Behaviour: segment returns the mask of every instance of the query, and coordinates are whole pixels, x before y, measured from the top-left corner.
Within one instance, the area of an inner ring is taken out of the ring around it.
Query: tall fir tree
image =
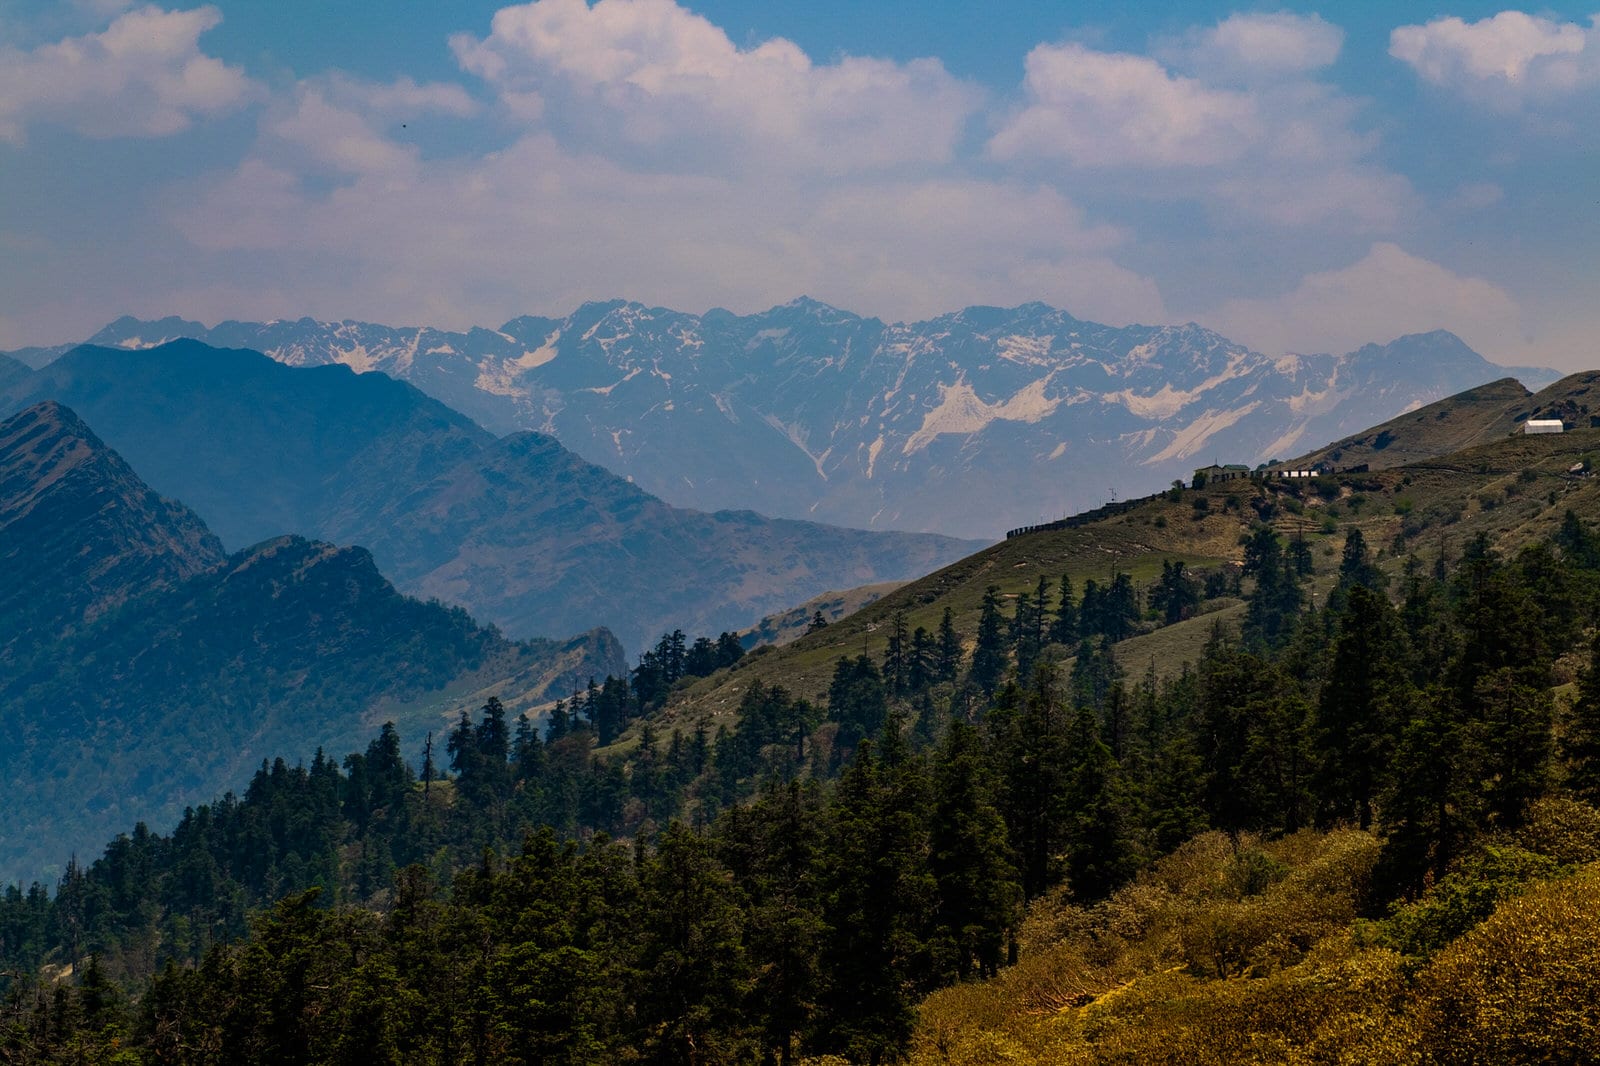
[[[987,695],[992,695],[1005,672],[1007,655],[1002,616],[999,607],[999,588],[991,585],[984,592],[976,641],[969,673],[970,681]]]
[[[933,781],[935,798],[930,827],[930,866],[937,890],[934,941],[935,965],[960,980],[996,974],[1019,919],[1021,888],[1007,839],[1005,822],[994,802],[986,765],[977,730],[963,721],[951,721],[934,767]]]

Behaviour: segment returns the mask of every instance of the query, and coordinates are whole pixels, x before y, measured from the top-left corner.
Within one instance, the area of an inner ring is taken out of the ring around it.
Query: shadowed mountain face
[[[0,389],[14,383],[28,374],[29,367],[21,361],[8,355],[0,354]]]
[[[319,746],[338,753],[362,746],[384,719],[394,719],[411,744],[446,724],[452,704],[476,704],[488,693],[500,694],[513,711],[572,691],[591,677],[627,668],[616,640],[602,630],[568,640],[513,643],[460,611],[402,596],[382,577],[368,552],[283,536],[225,558],[220,544],[192,512],[155,494],[68,409],[46,402],[0,423],[0,558],[8,579],[0,598],[0,622],[7,637],[0,658],[0,777],[8,782],[7,802],[0,805],[0,879],[34,873],[78,848],[87,850],[140,818],[164,825],[189,805],[241,785],[263,756],[310,757]]]
[[[1194,324],[1167,327],[1099,325],[1037,303],[1009,309],[975,307],[922,322],[888,324],[802,299],[756,315],[690,314],[618,301],[585,305],[564,318],[518,317],[496,330],[446,331],[306,320],[265,323],[118,320],[95,336],[93,343],[137,348],[180,336],[260,350],[290,365],[341,364],[405,379],[497,432],[537,430],[673,503],[702,508],[747,507],[769,514],[879,529],[922,529],[978,537],[1158,488],[1210,461],[1254,463],[1281,457],[1506,374],[1442,330],[1338,355],[1267,357]]]
[[[180,504],[157,495],[71,411],[55,403],[43,403],[0,424],[0,569],[7,577],[0,585],[0,663],[12,662],[29,642],[60,639],[135,596],[173,586],[221,563],[225,556],[222,545],[195,515]]]
[[[627,481],[580,459],[545,434],[523,433],[500,439],[409,385],[339,365],[295,369],[258,354],[181,341],[150,350],[80,347],[0,394],[0,411],[52,397],[75,406],[155,487],[192,505],[231,548],[292,531],[367,548],[404,590],[457,603],[515,635],[572,632],[605,625],[636,649],[673,627],[708,634],[734,629],[828,589],[913,577],[959,557],[980,545],[927,534],[872,533],[735,512],[711,514],[671,507]]]

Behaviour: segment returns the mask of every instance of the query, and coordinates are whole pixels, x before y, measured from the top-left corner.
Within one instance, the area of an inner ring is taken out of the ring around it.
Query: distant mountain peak
[[[1197,455],[1255,464],[1331,439],[1504,374],[1445,330],[1416,334],[1339,355],[1267,356],[1197,323],[1113,326],[1083,320],[1040,300],[1004,307],[977,304],[922,321],[885,323],[803,296],[748,316],[717,310],[698,315],[621,300],[587,303],[562,318],[513,318],[500,329],[459,332],[371,324],[231,326],[204,334],[211,343],[259,349],[292,366],[334,363],[405,379],[501,435],[526,429],[551,434],[587,461],[612,469],[672,503],[712,511],[736,509],[878,529],[920,529],[975,536],[1096,505],[1114,482],[1119,493],[1153,490],[1187,474]],[[125,322],[122,330],[141,345],[163,330]],[[968,507],[948,506],[954,485],[968,497]],[[1534,371],[1529,383],[1544,384],[1555,375]]]
[[[516,636],[613,628],[630,647],[642,647],[673,628],[709,634],[735,629],[826,588],[907,576],[953,561],[975,545],[939,536],[870,532],[760,518],[743,524],[714,513],[672,507],[637,484],[579,456],[541,428],[496,436],[404,381],[376,373],[356,373],[346,361],[296,367],[247,350],[225,351],[185,339],[140,352],[85,346],[0,394],[0,408],[50,395],[71,399],[156,487],[189,501],[233,549],[253,544],[257,557],[237,578],[251,580],[294,557],[320,575],[367,558],[408,593],[455,603]],[[637,327],[625,344],[603,345],[623,333],[604,324],[581,351],[547,363],[540,351],[493,333],[485,340],[510,357],[499,365],[478,354],[468,373],[515,384],[518,366],[576,375],[578,394],[601,397],[690,377],[693,364],[652,357],[668,331],[636,304]],[[465,334],[403,338],[414,368],[460,367],[470,356]],[[333,343],[377,346],[378,334],[332,337]],[[279,536],[291,532],[354,548],[325,548]],[[611,444],[628,448],[628,430],[619,429]],[[306,337],[278,334],[286,343],[304,344]]]
[[[202,323],[171,316],[151,321],[143,321],[128,315],[123,315],[91,337],[85,343],[113,345],[119,347],[152,347],[176,338],[200,336],[207,329]]]

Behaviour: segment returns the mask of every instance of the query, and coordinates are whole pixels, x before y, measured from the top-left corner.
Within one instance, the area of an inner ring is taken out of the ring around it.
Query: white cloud
[[[1038,46],[1027,55],[1024,87],[1029,103],[997,132],[989,146],[992,154],[1003,160],[1029,156],[1064,159],[1081,166],[1204,166],[1235,160],[1265,132],[1253,99],[1243,92],[1210,88],[1196,79],[1172,75],[1153,59],[1130,54],[1098,52],[1074,43]]]
[[[414,169],[420,154],[414,146],[396,141],[386,129],[399,125],[400,119],[433,113],[460,118],[472,115],[478,108],[460,85],[419,84],[407,77],[390,83],[374,83],[339,75],[298,82],[291,96],[272,104],[262,122],[262,134],[269,144],[258,147],[257,154],[286,164],[284,153],[296,154],[312,167],[345,174],[371,174],[397,177]]]
[[[171,197],[167,210],[194,247],[223,255],[260,254],[261,265],[298,263],[310,313],[467,325],[614,295],[685,308],[760,309],[805,294],[890,318],[919,318],[970,303],[1041,299],[1111,321],[1160,320],[1164,308],[1154,283],[1114,261],[1128,234],[1090,219],[1065,195],[1047,185],[961,175],[949,162],[977,95],[930,60],[903,64],[847,57],[819,66],[785,40],[737,49],[719,28],[665,0],[543,0],[497,13],[488,38],[453,41],[462,66],[483,78],[513,119],[513,141],[488,154],[426,158],[399,134],[395,118],[414,105],[462,117],[473,113],[471,97],[442,86],[375,86],[333,76],[302,82],[263,114],[259,143],[242,164]],[[185,314],[221,316],[247,312],[198,305]],[[197,289],[200,299],[238,299],[238,292]]]
[[[1592,20],[1589,30],[1575,23],[1561,23],[1511,9],[1470,24],[1458,17],[1439,18],[1422,25],[1405,25],[1392,30],[1389,54],[1413,67],[1423,80],[1507,107],[1525,98],[1559,96],[1600,81],[1600,18]]]
[[[1005,163],[1056,162],[1080,172],[1074,181],[1093,180],[1093,171],[1114,170],[1112,194],[1133,190],[1145,197],[1198,200],[1232,224],[1243,222],[1280,227],[1351,226],[1378,231],[1402,217],[1412,198],[1410,184],[1371,159],[1376,139],[1357,130],[1358,103],[1306,74],[1336,59],[1343,33],[1317,17],[1237,15],[1166,50],[1178,61],[1208,77],[1177,74],[1149,56],[1099,52],[1076,43],[1037,46],[1026,59],[1025,106],[1004,121],[988,145],[990,156]]]
[[[1042,299],[1110,320],[1159,319],[1164,312],[1156,286],[1113,261],[1126,235],[1085,219],[1078,208],[1052,189],[1001,182],[936,178],[874,179],[841,184],[779,179],[759,185],[724,177],[638,173],[602,157],[569,152],[548,134],[535,133],[492,155],[473,161],[423,161],[393,169],[351,173],[348,183],[329,189],[303,180],[276,158],[259,158],[174,200],[170,208],[186,236],[202,250],[263,252],[302,265],[309,313],[475,325],[531,310],[565,310],[585,299],[616,295],[695,310],[714,305],[752,311],[807,293],[843,306],[889,317],[917,318],[973,302]],[[187,314],[236,314],[220,308],[188,308]]]
[[[187,129],[196,118],[226,113],[249,101],[256,88],[243,72],[201,52],[198,38],[222,20],[217,8],[208,6],[186,11],[169,11],[149,5],[118,16],[104,31],[66,39],[26,51],[0,46],[0,139],[21,143],[30,124],[56,122],[93,137],[167,136]]]
[[[1344,31],[1315,14],[1303,16],[1286,13],[1233,14],[1210,28],[1187,35],[1180,47],[1169,50],[1190,68],[1216,80],[1249,83],[1287,75],[1306,74],[1332,65],[1343,47]]]
[[[737,47],[718,26],[668,0],[600,0],[591,7],[582,0],[540,0],[497,12],[488,38],[459,35],[451,41],[462,66],[494,86],[514,115],[539,120],[555,98],[569,134],[599,148],[624,146],[650,163],[688,170],[730,167],[799,167],[833,173],[949,160],[966,121],[982,99],[977,89],[952,77],[936,59],[900,63],[857,56],[818,66],[795,44],[778,37],[746,50]]]
[[[1199,317],[1208,325],[1269,355],[1285,352],[1344,352],[1374,340],[1385,341],[1401,335],[1443,328],[1456,333],[1487,358],[1524,349],[1518,304],[1505,290],[1484,279],[1461,276],[1436,263],[1408,253],[1393,243],[1374,243],[1362,259],[1343,269],[1306,275],[1294,289],[1274,297],[1230,300],[1214,311]]]

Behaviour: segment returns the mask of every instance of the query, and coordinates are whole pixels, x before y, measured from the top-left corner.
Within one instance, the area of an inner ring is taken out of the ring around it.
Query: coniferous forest
[[[629,675],[592,682],[537,725],[491,701],[427,743],[421,765],[408,764],[397,731],[386,726],[361,753],[263,764],[243,792],[188,811],[169,835],[138,825],[51,885],[7,886],[0,901],[0,1063],[692,1063],[1093,1061],[1577,1061],[1600,1040],[1595,913],[1600,827],[1600,536],[1569,512],[1555,537],[1506,556],[1481,535],[1453,558],[1407,558],[1386,573],[1352,530],[1318,603],[1312,554],[1263,524],[1245,540],[1243,573],[1191,571],[1171,560],[1154,583],[1061,579],[985,598],[975,633],[891,625],[879,653],[839,658],[821,703],[759,681],[746,687],[730,727],[681,729],[663,711],[681,680],[736,667],[739,641],[666,635]],[[1136,629],[1189,620],[1209,597],[1240,591],[1248,604],[1237,632],[1217,625],[1200,659],[1169,676],[1124,673],[1111,646]]]

